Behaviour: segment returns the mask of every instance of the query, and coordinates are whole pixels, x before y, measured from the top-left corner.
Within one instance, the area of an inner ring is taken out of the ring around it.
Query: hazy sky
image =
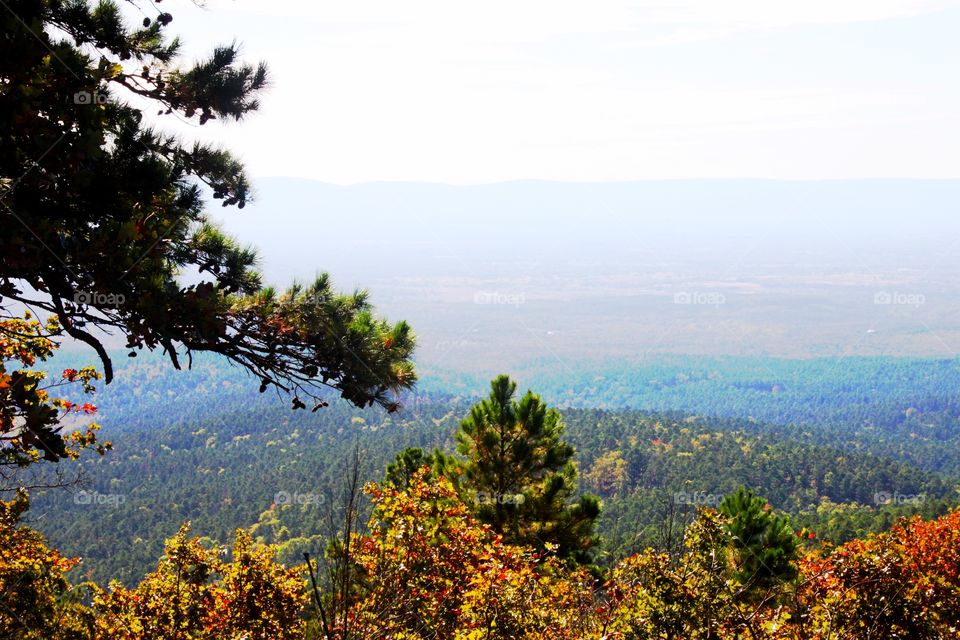
[[[411,180],[462,184],[514,179],[597,180],[714,177],[761,177],[795,179],[870,177],[960,177],[960,0],[640,0],[636,1],[488,0],[481,2],[406,0],[209,0],[202,10],[183,0],[164,2],[192,56],[236,37],[248,58],[268,61],[274,82],[259,113],[238,126],[206,125],[198,134],[227,141],[257,176],[297,176],[344,184],[378,180]]]

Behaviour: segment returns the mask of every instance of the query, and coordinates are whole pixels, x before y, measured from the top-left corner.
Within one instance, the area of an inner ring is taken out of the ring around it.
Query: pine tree
[[[160,126],[169,117],[201,125],[211,120],[238,120],[256,110],[269,78],[265,64],[244,64],[235,45],[217,46],[208,58],[184,67],[179,60],[180,42],[168,34],[173,16],[150,2],[128,0],[123,12],[114,0],[8,0],[0,11],[0,204],[0,317],[13,317],[16,302],[57,318],[60,329],[48,337],[70,336],[97,351],[107,384],[113,378],[113,363],[100,337],[106,332],[124,336],[132,357],[141,349],[162,349],[176,369],[188,363],[193,352],[215,352],[253,373],[263,391],[272,386],[291,395],[294,408],[304,408],[311,397],[321,407],[324,388],[333,388],[352,403],[397,409],[398,392],[413,385],[413,335],[406,323],[391,324],[374,316],[365,291],[345,296],[334,291],[326,274],[306,286],[295,284],[283,293],[262,284],[255,251],[228,237],[208,219],[203,187],[225,206],[243,208],[251,193],[242,165],[219,146],[186,143],[148,124],[147,109]],[[199,274],[199,281],[186,286],[178,277],[185,272]],[[134,26],[124,19],[133,11],[145,16]]]
[[[401,490],[408,488],[413,478],[424,467],[429,467],[429,472],[423,477],[428,480],[433,480],[440,476],[444,476],[456,486],[459,473],[459,465],[457,460],[452,456],[445,454],[437,448],[431,453],[426,453],[420,448],[408,447],[396,456],[393,462],[388,464],[383,482]]]
[[[775,515],[767,501],[741,486],[736,492],[725,497],[719,508],[720,512],[728,518],[727,529],[731,539],[733,576],[746,590],[747,595],[762,593],[795,577],[797,573],[796,562],[796,539],[787,517]]]
[[[492,380],[490,396],[473,407],[457,435],[459,453],[466,458],[461,479],[465,497],[475,504],[478,520],[489,524],[509,542],[531,545],[543,549],[554,545],[559,556],[585,563],[589,562],[591,549],[599,542],[593,530],[600,511],[599,498],[583,494],[576,503],[572,503],[577,487],[577,471],[573,461],[574,448],[562,440],[564,426],[559,412],[546,406],[540,397],[529,391],[518,400],[514,399],[517,384],[504,374]]]

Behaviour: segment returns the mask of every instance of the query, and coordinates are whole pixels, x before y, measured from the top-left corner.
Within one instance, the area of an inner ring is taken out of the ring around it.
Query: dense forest
[[[761,423],[755,427],[765,433],[780,434],[818,444],[897,457],[929,470],[952,472],[960,468],[954,425],[960,413],[956,392],[960,374],[960,359],[868,357],[789,359],[766,357],[699,357],[679,355],[662,355],[638,361],[583,363],[575,373],[549,360],[532,362],[520,368],[515,374],[560,407],[635,409],[734,418]],[[482,379],[452,372],[438,372],[421,385],[423,389],[457,389],[461,394],[483,387]]]
[[[490,398],[474,404],[461,399],[420,399],[399,415],[353,408],[337,400],[315,413],[295,413],[251,399],[258,410],[205,415],[195,421],[120,429],[125,449],[59,466],[90,479],[83,489],[34,490],[28,511],[25,493],[0,505],[0,519],[15,563],[43,556],[50,581],[33,593],[50,617],[33,623],[49,637],[115,637],[144,638],[139,629],[214,638],[220,628],[264,638],[429,637],[517,637],[541,638],[752,637],[772,638],[849,637],[889,628],[898,637],[950,637],[957,610],[948,606],[958,569],[957,480],[893,460],[742,431],[743,421],[596,409],[550,409],[531,391],[516,400],[516,385],[503,375],[492,382]],[[518,470],[507,494],[495,482],[504,468]],[[580,506],[568,504],[580,482]],[[563,486],[566,499],[546,498]],[[311,558],[328,568],[316,576]],[[24,524],[47,531],[48,542]],[[140,387],[141,395],[170,396]]]
[[[61,550],[85,558],[77,571],[97,580],[116,578],[127,582],[139,579],[162,553],[162,538],[173,535],[184,520],[191,520],[195,533],[223,542],[237,527],[252,527],[262,541],[285,544],[283,558],[296,563],[304,549],[316,553],[331,528],[330,513],[341,506],[344,476],[359,447],[364,481],[380,480],[388,463],[406,447],[453,452],[455,432],[483,387],[458,397],[436,391],[409,397],[405,410],[395,414],[355,408],[331,398],[331,405],[313,413],[292,413],[277,397],[251,389],[245,374],[216,359],[199,359],[191,372],[172,372],[156,357],[123,360],[116,373],[123,387],[109,388],[97,399],[104,436],[124,444],[105,456],[61,465],[60,471],[83,477],[87,484],[72,491],[35,492],[30,518]],[[878,360],[844,368],[804,363],[809,379],[793,374],[788,386],[826,395],[828,385],[840,390],[835,398],[822,397],[822,413],[798,400],[806,396],[795,391],[793,420],[802,427],[688,412],[654,412],[624,409],[563,408],[567,439],[575,448],[581,489],[601,496],[604,508],[599,524],[605,563],[651,545],[670,544],[666,532],[688,523],[699,506],[713,506],[742,484],[752,488],[823,540],[840,543],[888,528],[899,515],[941,515],[960,500],[957,466],[933,470],[909,463],[931,449],[942,449],[951,429],[928,427],[921,438],[905,424],[921,429],[927,413],[893,410],[896,403],[932,407],[945,391],[949,369],[943,361],[891,360],[886,364],[905,381],[894,396],[868,392]],[[869,442],[862,431],[841,428],[836,407],[845,407],[855,379],[860,401],[845,417],[867,412],[878,417],[871,429],[883,446]],[[728,366],[724,378],[700,393],[718,403],[736,393],[757,393],[730,379],[735,372]],[[779,394],[766,393],[748,404],[752,413],[772,412],[784,402]],[[121,503],[83,504],[84,494],[121,497]],[[59,355],[52,362],[58,366],[74,364],[71,356]],[[292,497],[289,504],[277,503],[277,495]],[[903,388],[912,390],[912,402],[906,401]],[[625,394],[624,405],[640,401]],[[950,406],[936,414],[945,421]],[[738,379],[756,375],[750,367]],[[604,401],[584,396],[583,404]]]

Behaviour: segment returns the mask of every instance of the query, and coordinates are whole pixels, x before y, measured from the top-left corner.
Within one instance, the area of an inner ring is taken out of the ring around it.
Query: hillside
[[[358,411],[339,401],[317,412],[292,412],[270,395],[251,392],[241,374],[213,361],[200,361],[195,372],[159,374],[158,363],[140,360],[126,364],[120,375],[123,385],[102,394],[105,435],[114,439],[117,447],[104,458],[64,466],[70,472],[80,470],[90,481],[84,493],[36,492],[29,519],[66,552],[86,559],[78,570],[95,579],[137,580],[161,553],[163,538],[173,535],[184,520],[192,521],[196,534],[227,541],[235,528],[255,525],[255,535],[287,546],[282,557],[296,563],[303,548],[316,552],[331,529],[330,517],[341,505],[343,479],[357,447],[363,452],[362,479],[379,480],[387,463],[405,447],[452,449],[452,436],[473,399],[426,393],[410,400],[408,409],[394,417],[375,410]],[[564,409],[568,440],[576,447],[582,489],[599,494],[605,502],[601,527],[606,557],[611,560],[650,544],[662,544],[662,528],[667,521],[687,522],[698,505],[713,505],[742,484],[753,488],[823,538],[840,542],[888,527],[896,515],[917,512],[936,516],[958,501],[956,467],[942,466],[935,472],[910,463],[909,458],[958,436],[953,428],[925,439],[908,436],[896,413],[875,428],[884,438],[873,444],[857,429],[839,430],[840,418],[866,411],[883,418],[884,397],[863,397],[864,407],[832,400],[820,414],[807,406],[802,429],[747,419],[678,412],[654,413],[625,409]],[[723,378],[711,396],[705,377],[695,392],[715,407],[733,391],[769,401],[750,400],[750,410],[799,419],[804,392],[823,394],[821,369],[804,365],[780,381],[797,396],[783,398]],[[903,362],[904,379],[914,379],[912,403],[925,407],[938,397],[942,377],[954,371],[937,363]],[[623,403],[642,402],[646,396],[623,395]],[[586,388],[571,380],[570,387],[611,392],[601,385]],[[751,379],[755,372],[742,366],[738,378]],[[216,386],[218,403],[210,405],[210,385]],[[851,413],[837,416],[835,407],[847,407]],[[586,394],[580,402],[602,401]],[[838,384],[838,393],[854,393]]]

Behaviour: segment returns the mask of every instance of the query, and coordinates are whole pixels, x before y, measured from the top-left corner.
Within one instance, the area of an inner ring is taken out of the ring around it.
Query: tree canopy
[[[577,488],[577,470],[573,460],[575,449],[563,440],[564,425],[559,412],[547,406],[539,396],[529,391],[518,400],[514,399],[517,384],[504,374],[492,380],[490,396],[473,407],[457,432],[458,452],[465,457],[462,483],[477,506],[477,518],[511,541],[541,547],[553,544],[561,557],[570,557],[582,562],[588,561],[590,550],[599,542],[593,530],[600,511],[599,498],[583,494],[576,503],[571,503]]]
[[[132,357],[141,349],[162,349],[176,369],[189,363],[194,352],[214,352],[254,374],[262,386],[291,394],[294,408],[323,405],[324,388],[333,388],[353,404],[398,408],[398,393],[414,384],[413,333],[405,322],[390,323],[375,316],[365,291],[338,294],[327,276],[280,291],[262,283],[256,251],[235,241],[210,221],[205,211],[209,196],[227,206],[245,207],[252,189],[243,167],[230,153],[215,145],[183,142],[159,127],[169,117],[201,125],[211,120],[238,120],[257,110],[269,77],[265,63],[244,63],[235,44],[215,47],[208,57],[188,66],[180,61],[181,42],[169,32],[174,17],[152,3],[73,0],[9,0],[0,13],[0,212],[5,230],[0,237],[0,314],[18,317],[24,306],[58,321],[42,335],[53,340],[67,336],[93,347],[101,361],[106,383],[113,378],[113,363],[104,342],[106,332],[123,336]],[[14,337],[6,324],[0,333]]]
[[[728,518],[727,529],[730,537],[731,559],[734,569],[734,575],[738,583],[743,586],[745,597],[762,592],[767,592],[772,588],[796,576],[796,536],[787,518],[775,513],[767,501],[741,486],[736,492],[725,497],[718,510]]]
[[[26,484],[18,471],[42,460],[53,462],[68,458],[77,458],[82,449],[93,448],[102,454],[111,446],[109,442],[98,442],[96,436],[99,426],[93,421],[62,436],[64,417],[94,416],[98,408],[90,402],[77,403],[51,394],[62,388],[80,386],[85,394],[95,391],[94,383],[101,377],[92,367],[64,370],[57,377],[49,378],[43,371],[31,370],[36,364],[52,355],[55,345],[46,335],[58,332],[58,326],[55,319],[43,324],[26,312],[23,318],[0,319],[0,491],[24,488]]]
[[[344,640],[351,638],[405,638],[410,640],[494,638],[628,640],[655,638],[794,640],[816,638],[955,638],[960,617],[960,510],[931,521],[900,520],[888,533],[833,548],[810,549],[791,564],[799,579],[770,587],[762,599],[744,599],[736,558],[716,551],[731,546],[732,519],[712,509],[701,509],[686,530],[680,557],[649,549],[618,561],[601,585],[584,569],[570,566],[529,546],[509,544],[489,526],[478,522],[451,483],[424,467],[414,473],[406,486],[367,485],[373,508],[366,532],[352,532],[348,558],[353,578],[344,590],[316,595],[313,604],[340,599],[336,616],[323,618],[309,602],[305,566],[285,567],[276,562],[276,546],[262,544],[240,529],[229,546],[212,546],[189,536],[186,525],[168,540],[161,560],[135,587],[72,584],[66,573],[79,562],[62,554],[20,519],[28,504],[24,492],[0,504],[0,637],[52,640],[76,638],[145,640],[160,637],[209,639],[230,637]]]

